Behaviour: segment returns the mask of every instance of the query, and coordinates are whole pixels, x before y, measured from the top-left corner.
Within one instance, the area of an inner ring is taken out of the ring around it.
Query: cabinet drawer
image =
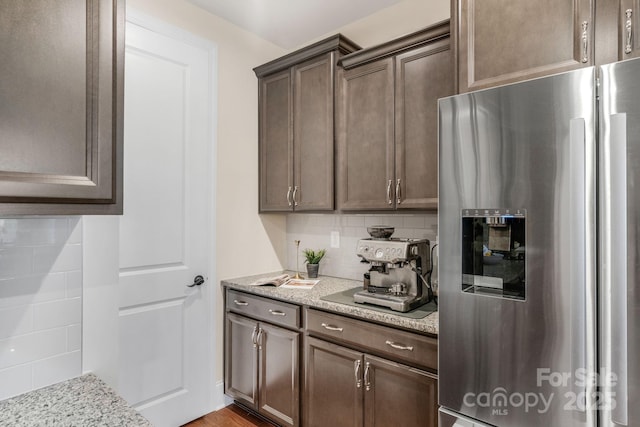
[[[244,314],[254,318],[267,321],[270,323],[284,326],[292,328],[299,328],[301,323],[300,306],[279,301],[268,298],[228,289],[227,292],[226,304],[227,310],[238,313]]]
[[[437,339],[409,332],[397,330],[392,328],[312,309],[306,309],[306,325],[308,333],[313,336],[328,337],[336,341],[353,345],[363,350],[382,355],[394,360],[431,369],[437,371]]]

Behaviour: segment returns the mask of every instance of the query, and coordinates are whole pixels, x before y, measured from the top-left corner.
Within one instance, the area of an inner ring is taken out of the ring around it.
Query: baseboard
[[[219,410],[232,403],[233,403],[233,399],[228,396],[224,395],[224,381],[220,381],[216,383],[214,394],[214,410]]]

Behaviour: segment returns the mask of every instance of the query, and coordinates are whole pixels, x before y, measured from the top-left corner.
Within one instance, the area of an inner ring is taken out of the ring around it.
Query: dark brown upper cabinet
[[[449,38],[449,20],[412,34],[369,49],[365,49],[343,57],[340,62],[343,68],[339,74],[340,97],[338,106],[337,163],[337,179],[338,209],[344,211],[366,211],[408,209],[438,209],[437,133],[437,99],[453,94],[453,62]]]
[[[354,43],[338,34],[254,69],[259,81],[259,208],[261,212],[329,211],[334,209],[334,165],[335,79],[336,63],[341,56],[359,49]]]
[[[0,153],[0,215],[85,214],[122,214],[122,146],[124,31],[124,0],[61,0],[54,3],[46,0],[2,2],[0,17]]]
[[[452,34],[456,56],[457,92],[461,93],[544,76],[588,66],[603,64],[639,56],[637,29],[640,24],[640,0],[544,0],[532,2],[527,0],[451,0]]]
[[[601,0],[595,2],[596,18],[596,32],[595,51],[596,64],[599,65],[634,58],[640,56],[640,0],[629,0],[609,1]]]

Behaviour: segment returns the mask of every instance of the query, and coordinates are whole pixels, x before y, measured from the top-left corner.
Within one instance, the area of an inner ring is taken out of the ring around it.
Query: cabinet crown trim
[[[343,54],[348,54],[361,49],[361,47],[341,34],[337,34],[332,36],[278,58],[255,68],[253,70],[258,78],[286,69],[292,66],[305,61],[319,55],[336,50]]]
[[[445,20],[433,25],[390,41],[343,56],[337,63],[345,69],[350,69],[383,58],[396,55],[402,52],[439,39],[449,37],[450,31],[450,20]]]

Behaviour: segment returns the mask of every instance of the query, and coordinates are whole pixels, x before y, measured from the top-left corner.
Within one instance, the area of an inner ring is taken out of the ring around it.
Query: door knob
[[[193,283],[189,285],[187,285],[187,287],[191,287],[198,286],[202,285],[205,281],[204,277],[201,275],[197,275],[194,279]]]

